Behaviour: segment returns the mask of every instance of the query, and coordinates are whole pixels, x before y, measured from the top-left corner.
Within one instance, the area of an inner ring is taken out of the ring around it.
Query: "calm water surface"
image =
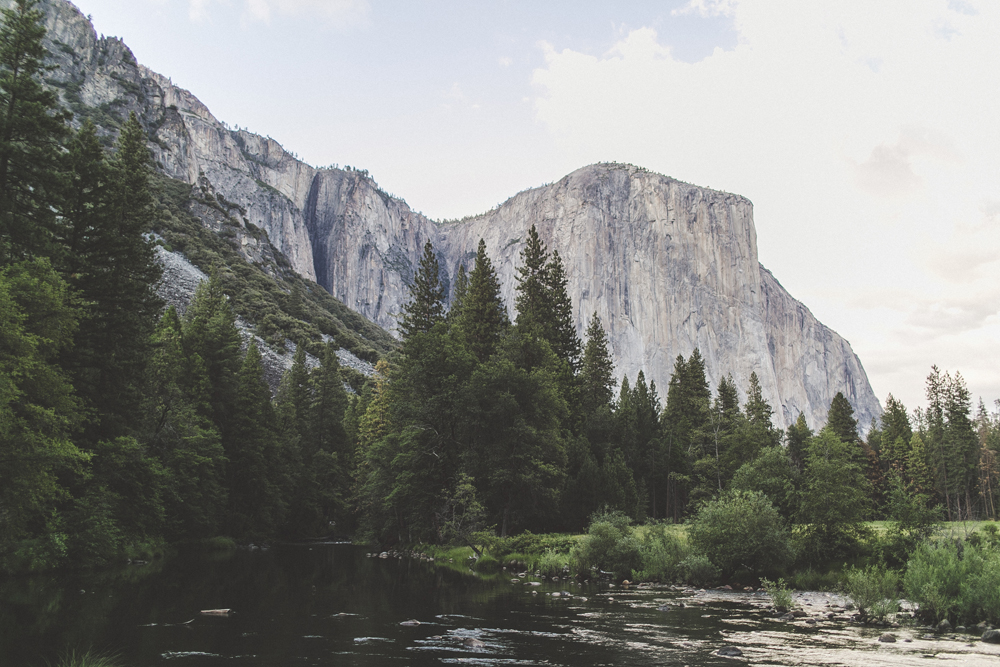
[[[788,623],[773,618],[762,595],[611,587],[547,581],[531,587],[531,576],[512,584],[510,574],[488,580],[414,560],[367,559],[363,549],[346,545],[279,546],[264,552],[241,551],[212,557],[188,555],[113,572],[0,580],[0,667],[41,666],[70,651],[94,650],[118,655],[124,665],[178,667],[337,665],[539,665],[564,666],[637,665],[730,665],[737,663],[784,665],[1000,665],[1000,646],[984,645],[971,636],[925,639],[919,630],[898,630],[898,644],[878,644],[879,631],[860,629],[823,617],[839,600],[823,593],[806,596],[801,603],[820,621]],[[740,646],[745,656],[733,659],[714,654],[725,645]],[[202,617],[199,609],[232,608],[229,617]],[[469,648],[465,639],[476,639],[483,645]],[[414,618],[420,625],[401,625]]]

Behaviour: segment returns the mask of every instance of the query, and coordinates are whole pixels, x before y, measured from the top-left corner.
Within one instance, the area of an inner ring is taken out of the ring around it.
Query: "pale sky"
[[[880,400],[891,392],[910,408],[924,404],[924,380],[932,364],[964,375],[974,397],[990,404],[1000,396],[1000,23],[1000,2],[989,0],[824,0],[820,2],[757,0],[566,1],[512,0],[75,0],[100,33],[123,37],[139,61],[197,95],[221,121],[273,137],[313,166],[336,164],[366,168],[380,185],[435,220],[483,212],[521,190],[551,182],[586,164],[601,161],[629,162],[695,184],[742,194],[754,202],[760,260],[792,294],[853,345]]]

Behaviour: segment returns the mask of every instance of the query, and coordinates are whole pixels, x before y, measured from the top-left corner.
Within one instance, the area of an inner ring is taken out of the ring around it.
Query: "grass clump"
[[[51,667],[120,667],[121,664],[117,656],[89,651],[78,653],[74,650],[61,657],[57,663]]]

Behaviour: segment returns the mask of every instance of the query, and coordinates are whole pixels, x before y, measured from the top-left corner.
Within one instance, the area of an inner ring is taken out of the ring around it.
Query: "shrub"
[[[687,556],[689,550],[684,542],[672,532],[666,524],[655,523],[647,526],[641,539],[639,549],[640,568],[632,572],[633,578],[638,581],[653,581],[666,582],[675,580],[680,576],[679,564]]]
[[[589,526],[587,536],[573,549],[572,556],[577,565],[578,571],[585,571],[593,567],[611,573],[618,578],[630,576],[632,571],[641,568],[642,564],[639,552],[640,544],[630,529],[630,519],[619,511],[595,514]]]
[[[788,611],[792,608],[793,602],[792,595],[783,578],[779,578],[776,583],[763,577],[761,584],[765,591],[770,596],[774,608],[779,611]]]
[[[723,493],[720,497],[707,503],[700,509],[692,520],[689,535],[693,547],[721,569],[724,575],[730,576],[740,567],[744,567],[754,573],[781,567],[792,560],[793,554],[790,544],[790,536],[782,519],[767,496],[760,492],[735,490]]]
[[[535,568],[544,576],[556,576],[562,574],[564,565],[568,562],[568,555],[556,553],[553,549],[548,549],[539,557],[535,564]]]
[[[898,573],[876,566],[871,566],[865,569],[853,568],[846,573],[845,592],[857,607],[862,622],[876,621],[880,622],[900,610],[897,593],[899,581]]]
[[[697,586],[706,586],[715,582],[719,579],[720,573],[719,568],[714,565],[706,556],[699,554],[692,554],[681,561],[678,566],[679,575],[684,582]]]
[[[908,598],[919,604],[921,616],[936,622],[945,618],[955,623],[1000,622],[1000,552],[987,546],[963,545],[954,541],[924,542],[909,561],[904,579],[904,589]]]

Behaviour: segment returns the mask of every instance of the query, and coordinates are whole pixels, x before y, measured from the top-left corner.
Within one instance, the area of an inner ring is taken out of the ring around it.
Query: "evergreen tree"
[[[567,280],[563,263],[557,250],[547,265],[545,273],[545,286],[548,292],[551,309],[548,329],[549,341],[558,358],[565,360],[574,372],[578,370],[581,352],[581,344],[576,332],[572,303],[567,291]]]
[[[935,485],[934,476],[928,463],[926,448],[919,432],[914,432],[909,447],[911,452],[907,465],[906,474],[911,483],[911,487],[914,493],[928,495],[933,493]]]
[[[262,539],[275,534],[285,517],[286,503],[290,490],[278,445],[277,423],[269,387],[264,379],[260,353],[255,343],[251,341],[238,375],[238,389],[229,430],[224,439],[226,455],[229,462],[227,474],[229,490],[229,507],[228,518],[230,534],[238,538]]]
[[[225,435],[236,398],[237,388],[237,375],[241,365],[240,350],[240,336],[235,323],[235,318],[225,294],[217,271],[213,271],[210,280],[199,284],[185,315],[183,331],[183,345],[188,364],[186,375],[190,383],[189,389],[202,414],[210,419],[221,434]]]
[[[528,239],[521,253],[521,264],[517,269],[517,280],[515,306],[518,313],[516,323],[522,330],[536,329],[538,333],[550,339],[546,334],[551,323],[549,319],[552,309],[549,290],[548,265],[548,251],[536,232],[536,228],[533,224],[529,231]]]
[[[813,436],[813,432],[809,428],[803,413],[800,412],[795,423],[788,427],[786,433],[786,441],[790,458],[793,464],[800,473],[804,470],[805,464],[807,443]]]
[[[583,414],[588,415],[603,406],[609,406],[613,398],[614,379],[613,375],[614,365],[608,347],[608,339],[600,319],[595,311],[588,326],[587,333],[587,341],[584,351],[579,375],[580,393],[580,401]]]
[[[200,399],[191,391],[194,385],[186,375],[190,365],[184,353],[182,343],[182,325],[175,309],[171,306],[163,316],[152,338],[151,352],[142,393],[143,399],[138,434],[141,440],[160,461],[168,476],[163,488],[164,524],[165,535],[173,540],[211,537],[218,534],[226,504],[226,493],[223,479],[225,458],[218,430],[199,407]]]
[[[854,417],[854,410],[841,391],[837,393],[830,404],[826,427],[830,428],[842,441],[849,444],[858,442],[857,421]]]
[[[332,520],[341,531],[350,525],[347,509],[347,498],[350,484],[349,475],[351,455],[348,445],[348,436],[344,424],[348,403],[348,398],[341,375],[339,361],[333,343],[326,343],[320,365],[311,372],[309,381],[312,392],[310,408],[309,439],[305,452],[307,466],[317,486],[316,501],[320,520],[328,526]]]
[[[973,496],[978,482],[979,442],[971,416],[971,397],[961,374],[956,372],[947,384],[944,409],[946,422],[945,447],[953,468],[952,480],[957,519],[974,519],[972,514]]]
[[[53,270],[47,260],[38,259],[0,269],[0,508],[0,570],[15,567],[15,554],[20,553],[21,567],[39,569],[56,565],[63,556],[59,507],[68,498],[67,483],[80,475],[87,457],[74,446],[69,438],[81,420],[79,403],[67,378],[55,361],[60,351],[70,343],[78,314],[65,283]]]
[[[97,158],[98,144],[91,128],[85,127],[77,138],[72,156],[74,184],[69,208],[71,249],[79,249],[83,253],[70,262],[72,281],[87,306],[76,341],[72,362],[80,391],[87,395],[100,418],[87,429],[90,441],[120,437],[138,419],[139,399],[138,384],[148,353],[148,343],[163,304],[154,289],[161,276],[161,269],[155,258],[154,246],[144,237],[150,226],[152,201],[148,186],[150,157],[145,141],[145,133],[134,113],[121,131],[116,154],[106,169]],[[104,194],[104,203],[95,198],[95,194]],[[106,177],[107,188],[101,187]]]
[[[866,517],[868,509],[868,488],[863,468],[855,463],[854,448],[840,438],[829,425],[809,441],[807,451],[806,470],[803,477],[802,499],[798,519],[800,523],[807,524],[805,531],[807,558],[814,561],[826,560],[851,553],[855,548],[862,531],[861,523]]]
[[[441,283],[439,264],[430,241],[427,241],[416,273],[410,286],[410,299],[404,307],[400,325],[400,331],[404,341],[416,334],[429,331],[434,325],[444,320],[444,288]]]
[[[0,10],[4,21],[0,29],[0,267],[27,256],[58,256],[55,243],[59,234],[54,206],[60,182],[58,165],[61,143],[66,134],[67,114],[59,109],[57,96],[42,84],[43,77],[49,69],[44,63],[46,52],[42,42],[45,33],[43,13],[37,9],[37,0],[16,0],[12,8]]]
[[[545,341],[516,330],[505,338],[498,353],[473,373],[468,392],[472,400],[469,417],[471,447],[469,453],[472,470],[493,520],[497,521],[502,537],[517,525],[535,529],[558,508],[558,494],[565,477],[566,455],[561,424],[568,414],[568,408],[558,389],[557,378],[562,365]]]
[[[484,240],[480,239],[473,271],[469,277],[467,289],[461,299],[461,311],[456,320],[456,326],[459,334],[469,349],[480,362],[484,362],[492,355],[509,325],[509,318],[500,291],[500,284],[491,261],[487,255]]]
[[[887,398],[884,412],[881,418],[881,457],[887,469],[901,473],[905,471],[909,454],[909,445],[913,434],[908,414],[904,405],[890,394]]]
[[[751,437],[754,441],[754,449],[758,451],[760,447],[777,446],[781,439],[781,432],[773,426],[772,417],[773,411],[770,405],[763,396],[759,380],[755,372],[751,372],[747,392],[747,399],[744,410]],[[756,455],[755,450],[747,460]]]

